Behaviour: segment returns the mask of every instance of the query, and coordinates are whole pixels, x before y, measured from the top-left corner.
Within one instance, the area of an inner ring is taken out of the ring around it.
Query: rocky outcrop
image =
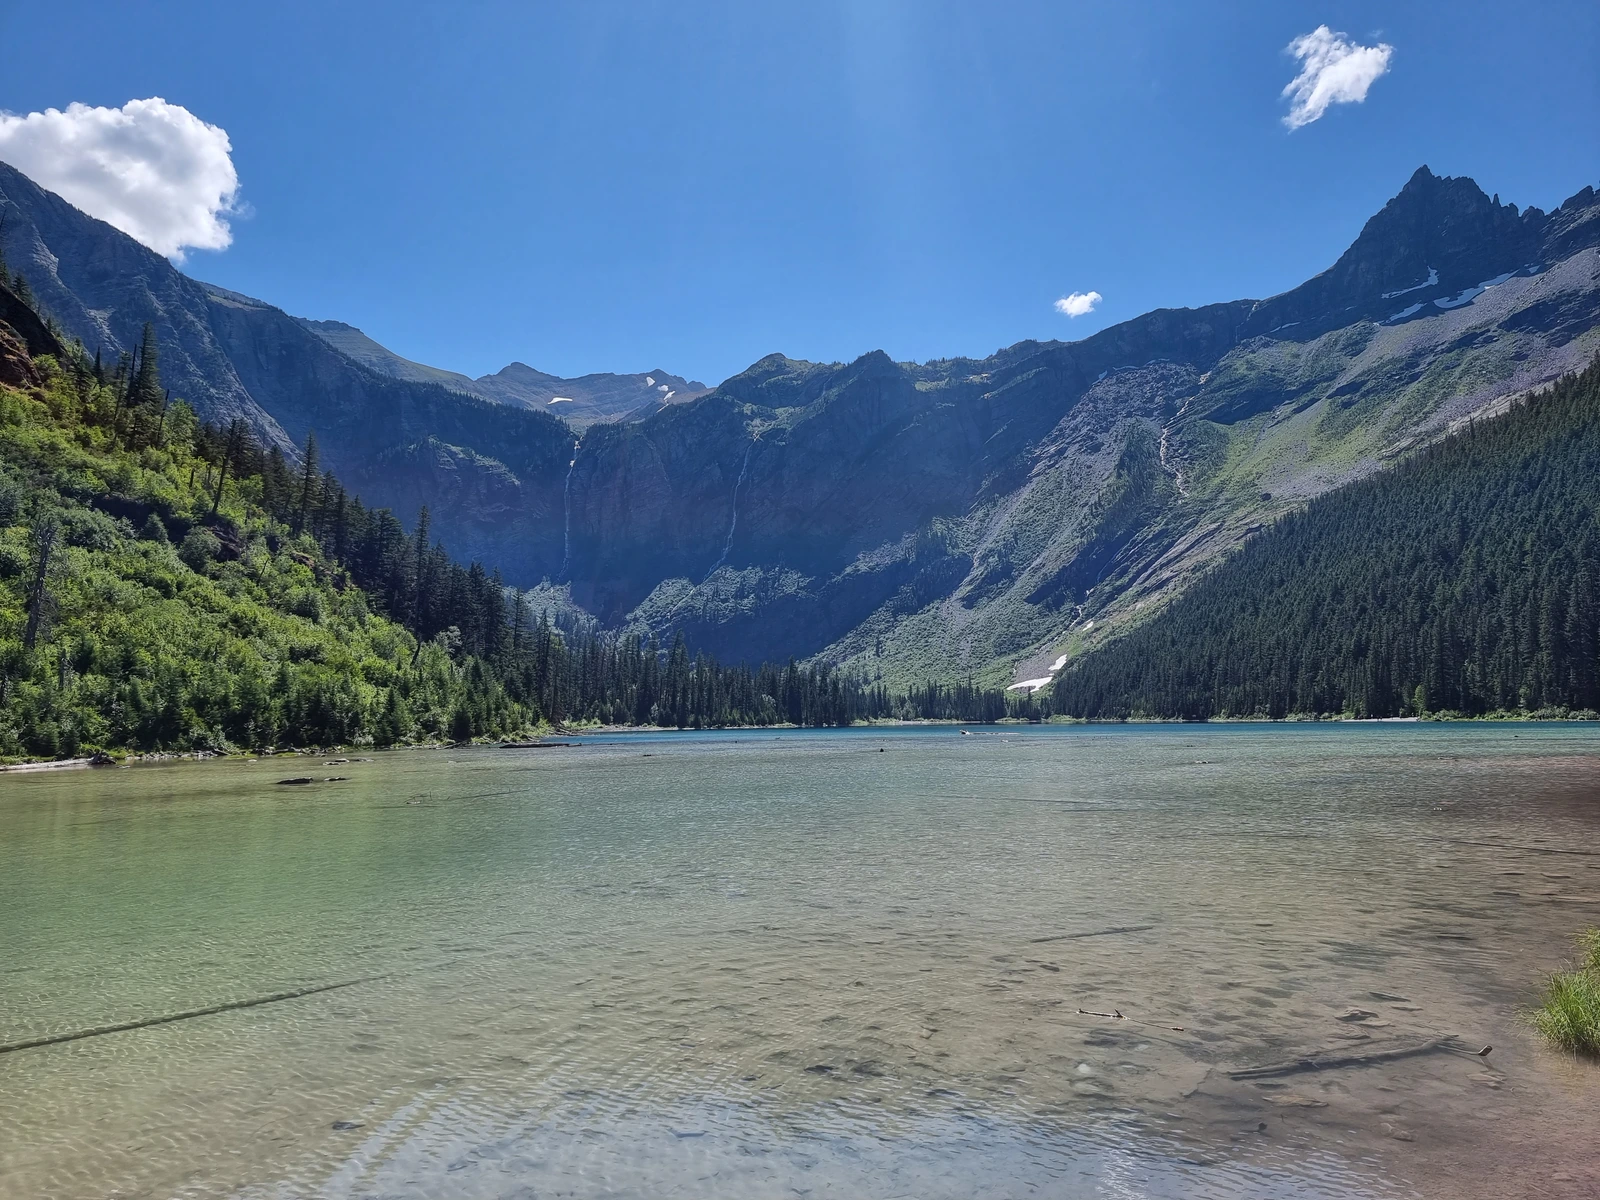
[[[33,358],[39,356],[55,356],[59,362],[64,359],[67,352],[58,339],[32,309],[7,287],[0,285],[0,383],[15,387],[31,387],[39,385],[44,381]]]
[[[27,345],[10,325],[0,319],[0,384],[15,388],[39,387],[43,380],[30,355]]]

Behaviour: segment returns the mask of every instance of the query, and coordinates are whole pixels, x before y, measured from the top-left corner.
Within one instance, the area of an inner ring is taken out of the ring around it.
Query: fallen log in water
[[[97,1027],[10,1043],[0,1044],[0,1054],[7,1053],[175,1022],[233,1010],[250,1008],[344,988],[381,979],[383,975],[286,991],[245,1000],[228,1002],[203,1008]]]
[[[1592,857],[1600,857],[1600,851],[1535,846],[1512,843],[1464,839],[1460,838],[1441,839],[1459,844],[1506,850],[1515,850],[1534,853]]]
[[[100,756],[28,762],[0,765],[0,772],[9,773],[35,772],[49,770],[83,768],[100,764],[95,760]]]
[[[1031,943],[1035,944],[1102,936],[1121,934],[1145,931],[1155,928],[1155,925],[1136,925],[1047,936],[1030,939]]]
[[[1487,1046],[1476,1052],[1459,1045],[1457,1035],[1449,1034],[1418,1040],[1392,1042],[1380,1048],[1361,1053],[1351,1053],[1341,1047],[1285,1062],[1231,1070],[1226,1073],[1231,1079],[1244,1080],[1271,1078],[1306,1072],[1381,1064],[1438,1051],[1462,1052],[1480,1057],[1487,1055],[1492,1048]]]

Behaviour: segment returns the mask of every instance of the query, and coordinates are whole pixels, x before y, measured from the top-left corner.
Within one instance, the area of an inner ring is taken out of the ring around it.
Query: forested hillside
[[[1555,715],[1600,709],[1600,368],[1598,363],[1492,420],[1478,421],[1392,470],[1319,499],[1258,537],[1148,624],[1085,658],[1057,681],[1053,703],[1058,712],[1095,719],[1148,716],[1188,718],[1330,714],[1364,717],[1542,711]]]
[[[0,276],[0,757],[58,757],[105,749],[272,748],[505,736],[568,720],[689,726],[753,723],[842,724],[866,716],[923,715],[993,720],[1007,711],[999,693],[931,686],[897,698],[822,667],[724,668],[677,641],[670,647],[557,625],[480,565],[460,566],[430,536],[426,511],[413,535],[386,509],[369,509],[319,464],[314,439],[295,463],[258,443],[242,420],[211,426],[161,387],[157,338],[147,329],[140,351],[107,365],[66,344],[32,310],[24,279]]]

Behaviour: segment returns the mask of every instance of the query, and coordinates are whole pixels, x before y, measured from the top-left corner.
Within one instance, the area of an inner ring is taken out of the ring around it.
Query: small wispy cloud
[[[1333,103],[1363,103],[1372,84],[1389,70],[1394,47],[1384,43],[1364,47],[1349,39],[1348,34],[1332,32],[1326,24],[1297,38],[1286,47],[1286,52],[1301,62],[1301,72],[1283,89],[1282,96],[1291,99],[1290,111],[1282,120],[1291,131],[1319,120]]]
[[[1096,290],[1087,292],[1074,292],[1057,300],[1054,304],[1055,312],[1074,318],[1091,313],[1100,303],[1103,297]]]
[[[90,215],[105,221],[159,253],[182,260],[186,248],[221,250],[232,242],[228,216],[238,214],[238,180],[226,131],[159,97],[132,100],[119,109],[71,103],[64,111],[52,108],[20,116],[0,111],[0,158]]]

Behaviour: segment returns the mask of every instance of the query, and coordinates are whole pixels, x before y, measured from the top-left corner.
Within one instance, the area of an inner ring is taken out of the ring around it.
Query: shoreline
[[[1248,725],[1296,726],[1309,725],[1510,725],[1515,724],[1600,725],[1600,714],[1491,713],[1480,716],[1437,715],[1363,718],[1321,715],[1227,717],[1193,721],[1176,718],[1140,717],[1097,719],[1054,717],[1039,722],[1005,718],[992,722],[973,722],[939,718],[861,720],[845,726],[804,726],[787,723],[691,727],[627,725],[559,726],[515,740],[490,740],[467,743],[436,742],[410,743],[386,747],[357,744],[328,747],[265,749],[212,749],[181,751],[96,750],[92,755],[58,759],[17,759],[0,762],[0,774],[29,773],[52,770],[127,766],[191,760],[296,758],[413,750],[537,748],[560,745],[551,739],[644,734],[700,734],[726,732],[815,730],[836,732],[850,729],[951,728],[1016,729],[1040,727],[1117,726],[1167,726],[1187,728]]]

